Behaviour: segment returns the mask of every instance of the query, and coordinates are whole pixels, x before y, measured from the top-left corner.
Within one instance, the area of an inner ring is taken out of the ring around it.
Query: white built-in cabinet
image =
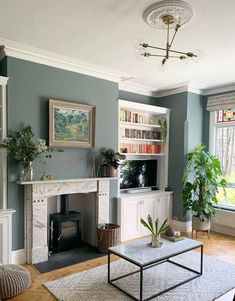
[[[7,209],[7,154],[6,150],[0,149],[0,264],[8,264],[12,263],[12,214],[16,211],[11,209]],[[7,134],[6,111],[6,87],[8,78],[0,76],[0,142],[5,139]]]
[[[146,193],[130,194],[126,193],[120,194],[120,197],[118,199],[118,223],[121,227],[121,241],[124,241],[141,237],[151,234],[140,222],[141,217],[146,220],[149,213],[155,221],[158,217],[160,224],[167,218],[170,224],[172,216],[172,192],[156,191]]]
[[[7,155],[6,150],[0,149],[0,167],[1,165],[0,172],[0,209],[6,209],[7,207],[7,166],[6,159]],[[6,87],[8,79],[8,78],[0,76],[0,143],[4,138],[5,140],[7,132],[6,117]]]
[[[119,151],[125,154],[127,160],[131,160],[152,159],[157,160],[157,181],[156,185],[160,190],[145,192],[136,190],[136,193],[131,193],[121,191],[118,198],[118,223],[121,227],[121,240],[125,241],[145,236],[151,233],[141,224],[140,219],[146,220],[149,213],[154,220],[158,218],[161,224],[167,217],[170,224],[172,216],[172,197],[173,193],[165,190],[168,185],[168,157],[170,117],[170,109],[156,106],[142,104],[123,100],[119,100]],[[167,123],[167,137],[163,141],[162,129],[158,122],[164,117]]]

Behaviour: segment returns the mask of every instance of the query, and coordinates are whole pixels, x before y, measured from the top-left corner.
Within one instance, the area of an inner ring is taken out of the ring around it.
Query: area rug
[[[45,283],[44,286],[60,301],[73,301],[77,300],[86,301],[127,301],[131,299],[119,290],[107,283],[107,264],[99,267],[68,276],[67,277]],[[204,255],[204,268],[202,276],[193,280],[170,291],[153,299],[157,301],[211,301],[235,287],[235,265]],[[164,263],[144,271],[144,293],[143,297],[146,298],[152,295],[192,276],[191,272],[169,263]],[[138,298],[139,298],[139,272],[114,282]],[[174,257],[174,261],[185,265],[191,268],[199,270],[200,254],[193,251]],[[111,264],[111,272],[112,278],[117,277],[126,273],[136,270],[135,266],[121,259]]]

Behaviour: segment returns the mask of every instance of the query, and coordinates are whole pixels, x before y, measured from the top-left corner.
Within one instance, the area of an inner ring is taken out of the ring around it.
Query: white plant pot
[[[206,231],[210,230],[210,219],[208,219],[202,222],[203,221],[200,221],[199,217],[193,216],[192,217],[192,229],[193,229],[201,231]]]

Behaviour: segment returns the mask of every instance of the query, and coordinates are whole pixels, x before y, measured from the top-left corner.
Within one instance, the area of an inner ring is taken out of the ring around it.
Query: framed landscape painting
[[[94,147],[95,135],[95,106],[81,104],[72,102],[62,101],[51,99],[49,101],[49,146],[57,147],[78,148],[90,148]]]

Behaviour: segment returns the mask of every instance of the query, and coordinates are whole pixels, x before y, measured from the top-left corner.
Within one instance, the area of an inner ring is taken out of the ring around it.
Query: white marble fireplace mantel
[[[96,225],[100,223],[109,223],[109,184],[110,180],[117,180],[117,178],[85,178],[83,179],[69,179],[45,181],[36,181],[22,182],[18,183],[25,186],[25,242],[27,263],[33,264],[49,260],[48,259],[48,222],[47,203],[49,197],[64,194],[86,193],[95,192],[96,194]]]

